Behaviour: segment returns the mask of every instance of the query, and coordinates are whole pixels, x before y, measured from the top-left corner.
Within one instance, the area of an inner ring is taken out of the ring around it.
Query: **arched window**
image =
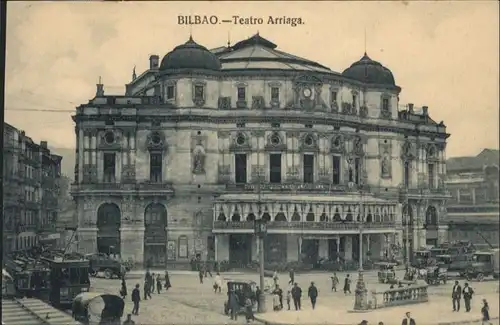
[[[145,224],[146,227],[151,226],[158,226],[163,227],[167,225],[167,211],[165,207],[161,204],[159,203],[151,203],[146,207],[145,212],[145,216],[144,220]]]

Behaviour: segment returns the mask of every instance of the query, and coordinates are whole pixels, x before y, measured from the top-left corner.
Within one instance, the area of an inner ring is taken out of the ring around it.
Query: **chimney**
[[[414,105],[413,103],[409,103],[408,106],[408,112],[412,114],[414,113]]]
[[[154,69],[158,68],[159,64],[159,56],[157,55],[151,55],[149,59],[150,63],[150,69]]]
[[[41,147],[47,149],[48,145],[47,141],[41,141],[40,144]]]
[[[428,116],[428,106],[422,106],[422,113],[424,116]]]
[[[104,95],[104,88],[103,86],[101,77],[99,77],[99,82],[100,83],[96,84],[96,97],[103,97]]]

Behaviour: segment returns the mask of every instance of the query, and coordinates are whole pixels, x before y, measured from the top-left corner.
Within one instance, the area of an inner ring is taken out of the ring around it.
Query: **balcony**
[[[255,192],[259,190],[259,186],[261,191],[278,192],[288,193],[291,192],[346,192],[350,190],[348,185],[333,185],[322,183],[273,183],[251,184],[248,183],[244,184],[233,184],[226,184],[226,190],[230,191],[245,192]],[[355,191],[354,186],[351,191]]]
[[[267,222],[267,228],[270,233],[276,232],[277,233],[297,232],[306,231],[311,232],[326,231],[346,231],[359,232],[360,228],[368,232],[375,230],[386,230],[391,229],[395,231],[396,224],[393,222],[377,223],[366,223],[362,224],[353,222],[293,222],[295,221],[287,222],[275,221],[273,222]],[[214,231],[221,230],[229,230],[228,233],[232,230],[242,230],[245,232],[254,232],[254,221],[248,221],[235,222],[227,221],[214,221],[213,226]]]
[[[71,192],[85,192],[118,191],[120,192],[125,191],[146,191],[163,192],[167,191],[169,192],[173,192],[173,188],[172,183],[164,182],[160,183],[145,182],[141,183],[105,183],[83,184],[71,184]]]

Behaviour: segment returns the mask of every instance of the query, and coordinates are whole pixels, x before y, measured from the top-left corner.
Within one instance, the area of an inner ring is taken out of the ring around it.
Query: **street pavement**
[[[227,289],[223,288],[221,295],[213,292],[213,278],[205,278],[203,284],[199,283],[197,272],[169,272],[172,286],[167,292],[163,291],[160,295],[153,293],[153,299],[141,302],[140,315],[133,317],[137,324],[237,324],[245,323],[244,317],[240,317],[237,321],[231,321],[227,316],[223,315],[223,305],[226,298]],[[309,303],[307,299],[307,289],[310,283],[314,281],[319,290],[318,309],[338,310],[333,319],[329,319],[329,324],[347,324],[340,319],[345,317],[348,322],[352,319],[344,315],[346,311],[352,309],[354,303],[354,291],[357,278],[357,272],[350,273],[352,280],[351,290],[353,294],[345,296],[341,291],[344,278],[346,273],[336,273],[339,279],[338,292],[331,292],[331,273],[317,273],[299,274],[295,276],[295,281],[302,287],[303,293],[305,310],[297,313],[305,314],[299,319],[301,324],[321,323],[308,316]],[[424,305],[432,306],[432,310],[451,310],[451,302],[450,298],[453,279],[445,285],[429,286],[430,303]],[[487,281],[470,283],[476,292],[476,306],[484,296],[492,300],[496,296],[497,300],[489,302],[493,314],[498,316],[498,306],[497,282]],[[120,287],[120,280],[116,279],[108,280],[93,277],[91,291],[118,294]],[[379,284],[376,271],[364,272],[364,279],[369,292],[373,290],[380,291],[389,288],[388,284]],[[135,283],[140,283],[142,296],[143,277],[138,277],[143,273],[137,272],[129,277],[127,283],[129,295],[126,299],[126,305],[125,314],[130,313],[132,306],[130,295]],[[232,272],[234,273],[220,273],[225,280],[252,280],[259,284],[259,276],[255,273]],[[404,310],[412,310],[418,304],[411,307],[387,308],[385,312],[394,313],[394,317],[400,320],[404,314]],[[279,274],[279,282],[285,291],[287,286],[288,274]],[[287,319],[286,313],[296,313],[296,312],[276,312],[272,318]],[[268,296],[266,305],[269,314],[272,308],[271,296]],[[475,306],[475,313],[479,315],[479,307]],[[397,276],[402,277],[404,272],[398,272]],[[387,324],[389,320],[379,319]],[[389,317],[386,313],[380,317]],[[290,320],[290,324],[296,324],[296,322]],[[423,311],[414,309],[419,313]]]

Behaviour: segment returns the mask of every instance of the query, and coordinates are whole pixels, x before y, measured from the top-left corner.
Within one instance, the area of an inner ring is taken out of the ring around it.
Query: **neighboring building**
[[[104,95],[104,85],[98,83],[96,97],[76,109],[77,159],[73,195],[77,203],[79,226],[79,249],[84,252],[112,252],[141,263],[163,264],[166,257],[170,263],[184,264],[194,255],[245,264],[257,258],[258,247],[254,238],[252,221],[260,215],[270,222],[266,243],[266,260],[279,262],[342,257],[348,260],[359,260],[360,237],[364,238],[362,255],[370,251],[373,259],[398,252],[408,236],[410,249],[446,240],[446,201],[448,196],[444,188],[446,126],[431,119],[427,106],[417,111],[411,103],[403,112],[399,110],[398,96],[400,91],[390,70],[365,55],[342,73],[337,73],[318,63],[279,51],[273,43],[257,34],[232,46],[210,51],[190,39],[170,52],[160,61],[157,55],[150,56],[150,68],[139,76],[134,73],[124,96]],[[409,204],[408,235],[404,230],[400,203]]]
[[[499,243],[499,150],[485,149],[475,157],[459,157],[447,159],[447,186],[452,196],[448,206],[449,230],[449,241],[468,240],[476,244],[486,245],[490,243],[497,247]]]
[[[4,168],[3,172],[4,178],[4,204],[3,219],[4,225],[3,252],[28,249],[38,244],[40,240],[54,239],[58,237],[54,223],[57,218],[58,204],[57,199],[58,187],[57,180],[60,174],[60,164],[62,157],[51,154],[47,148],[47,144],[44,140],[38,145],[23,132],[4,122],[4,143],[3,152]]]

